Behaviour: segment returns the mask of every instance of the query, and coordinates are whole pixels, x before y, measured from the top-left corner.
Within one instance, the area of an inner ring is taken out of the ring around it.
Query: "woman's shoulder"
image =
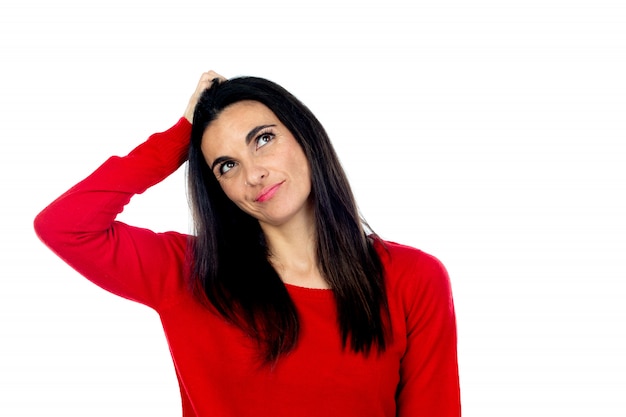
[[[377,251],[385,268],[391,267],[396,268],[433,268],[438,269],[444,266],[438,258],[420,249],[408,245],[386,240],[377,239],[374,244]]]
[[[381,240],[377,240],[375,246],[380,257],[385,273],[387,284],[390,288],[399,287],[405,288],[410,287],[415,289],[427,287],[434,284],[447,286],[449,281],[447,270],[443,264],[437,257],[417,248],[407,245],[391,241]]]

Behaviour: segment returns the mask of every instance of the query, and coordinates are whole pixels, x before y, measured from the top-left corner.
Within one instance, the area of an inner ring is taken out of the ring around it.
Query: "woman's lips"
[[[262,192],[256,197],[255,202],[264,202],[268,200],[273,197],[273,196],[284,182],[283,180],[282,182],[275,184],[271,186],[267,187],[261,191]]]

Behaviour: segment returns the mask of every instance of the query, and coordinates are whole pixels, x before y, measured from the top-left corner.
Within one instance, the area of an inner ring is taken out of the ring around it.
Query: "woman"
[[[203,74],[182,119],[166,132],[155,134],[125,157],[113,157],[41,212],[34,222],[39,237],[72,267],[108,291],[152,307],[159,313],[179,378],[184,416],[456,416],[460,415],[455,323],[450,284],[444,268],[438,260],[416,249],[384,241],[365,230],[344,172],[322,126],[305,106],[277,84],[258,78],[246,77],[227,80],[212,71]],[[194,237],[172,232],[159,234],[114,220],[131,198],[171,174],[189,159],[189,187],[195,225]]]

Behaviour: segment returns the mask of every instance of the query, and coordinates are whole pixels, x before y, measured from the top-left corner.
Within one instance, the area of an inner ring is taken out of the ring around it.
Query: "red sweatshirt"
[[[390,242],[380,252],[386,274],[393,338],[384,353],[366,356],[342,349],[333,292],[286,285],[300,315],[301,331],[296,348],[272,367],[261,365],[256,345],[239,330],[205,307],[190,293],[185,275],[185,253],[189,237],[177,232],[158,233],[114,220],[134,194],[140,193],[164,179],[185,163],[191,126],[184,118],[166,132],[155,134],[125,157],[111,157],[91,175],[58,198],[37,216],[34,227],[40,238],[66,262],[90,280],[110,292],[153,308],[158,312],[170,348],[181,390],[183,416],[222,417],[395,417],[460,416],[455,319],[449,279],[443,266],[437,259],[416,249]]]

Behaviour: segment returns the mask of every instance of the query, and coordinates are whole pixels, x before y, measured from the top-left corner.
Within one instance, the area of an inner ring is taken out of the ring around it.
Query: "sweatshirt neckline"
[[[325,298],[333,298],[333,290],[329,289],[311,288],[299,286],[287,283],[284,284],[290,294],[295,295],[299,295],[308,297]]]

